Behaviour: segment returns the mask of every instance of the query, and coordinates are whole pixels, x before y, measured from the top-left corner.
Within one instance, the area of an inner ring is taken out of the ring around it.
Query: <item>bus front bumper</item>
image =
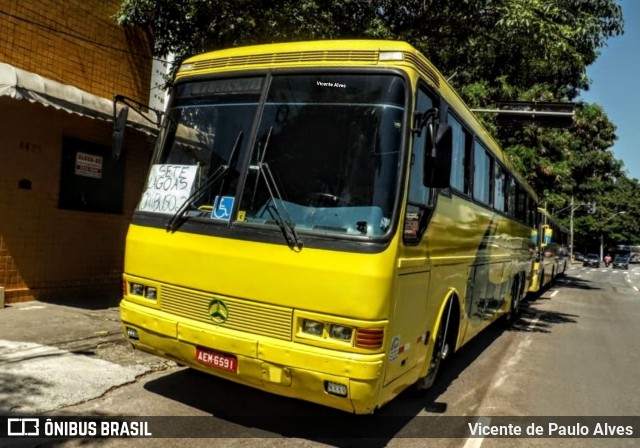
[[[124,334],[136,349],[239,383],[283,396],[305,400],[350,412],[365,414],[373,412],[377,404],[377,398],[383,375],[383,354],[365,356],[341,352],[337,352],[269,338],[263,338],[212,328],[195,321],[179,320],[164,312],[128,301],[123,299],[119,305]],[[200,362],[196,359],[198,346],[237,357],[237,369],[235,373],[222,370]],[[337,396],[327,392],[327,383],[347,386],[347,397]]]

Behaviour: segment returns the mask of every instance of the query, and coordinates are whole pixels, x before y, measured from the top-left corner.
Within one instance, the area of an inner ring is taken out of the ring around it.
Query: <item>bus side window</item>
[[[411,151],[411,162],[409,184],[408,201],[405,218],[404,227],[404,242],[410,244],[414,244],[418,243],[426,225],[427,211],[430,204],[431,196],[431,192],[430,188],[424,186],[423,181],[424,154],[425,140],[427,137],[427,132],[422,131],[420,135],[414,133]],[[417,95],[415,112],[424,112],[438,105],[431,96],[425,90],[421,88]]]
[[[501,212],[505,212],[507,207],[506,200],[507,188],[506,190],[507,182],[507,176],[505,170],[496,162],[494,173],[494,207],[497,211]]]
[[[534,201],[531,197],[527,196],[528,207],[528,211],[526,219],[526,223],[531,227],[535,226],[535,217],[536,205]]]
[[[522,187],[518,186],[518,191],[516,209],[516,219],[526,223],[527,215],[526,207],[527,205],[527,195]]]
[[[492,160],[484,147],[477,139],[474,146],[474,164],[473,195],[476,200],[486,205],[491,205],[492,167]]]
[[[418,135],[414,135],[412,150],[412,162],[410,175],[409,198],[409,203],[417,205],[428,205],[430,197],[430,189],[423,184],[424,149],[427,133],[423,131]],[[420,90],[417,97],[416,111],[423,112],[428,110],[434,107],[434,100],[422,90]]]
[[[515,179],[509,176],[508,182],[507,205],[507,209],[508,215],[515,218],[516,214],[517,192],[517,185]]]
[[[452,127],[453,139],[453,149],[451,171],[451,186],[456,190],[465,194],[470,195],[470,190],[471,184],[470,180],[471,176],[471,159],[472,141],[471,134],[464,128],[462,124],[450,111],[447,115],[447,123]]]

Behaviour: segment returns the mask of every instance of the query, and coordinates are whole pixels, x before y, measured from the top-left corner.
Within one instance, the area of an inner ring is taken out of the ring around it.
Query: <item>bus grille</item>
[[[317,62],[340,62],[345,63],[354,62],[376,64],[378,61],[378,51],[302,51],[298,52],[294,52],[240,56],[212,59],[193,63],[193,70],[224,68],[240,66],[255,65],[284,64],[303,64]]]
[[[292,321],[293,311],[289,308],[273,306],[250,301],[218,296],[197,291],[178,288],[164,285],[161,290],[161,310],[178,316],[217,326],[211,319],[208,312],[210,302],[215,299],[223,300],[229,312],[227,321],[220,325],[225,328],[246,332],[252,334],[271,337],[284,340],[292,340]]]

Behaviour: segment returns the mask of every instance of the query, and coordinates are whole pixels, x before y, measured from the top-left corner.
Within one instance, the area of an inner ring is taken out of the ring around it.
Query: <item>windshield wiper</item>
[[[303,247],[303,243],[295,229],[295,225],[292,221],[283,202],[283,200],[268,164],[264,160],[273,127],[271,127],[268,134],[265,142],[260,160],[257,165],[259,173],[261,173],[267,187],[271,200],[274,205],[273,209],[275,213],[274,219],[282,231],[286,242],[291,249],[296,252],[300,252]],[[282,207],[282,212],[279,208],[278,201]]]
[[[219,180],[223,178],[229,171],[233,163],[235,155],[241,143],[244,131],[240,130],[230,154],[228,163],[224,165],[220,165],[203,183],[198,186],[195,190],[185,201],[180,208],[176,211],[167,224],[166,227],[167,232],[173,232],[185,221],[184,216],[188,208],[214,185]]]

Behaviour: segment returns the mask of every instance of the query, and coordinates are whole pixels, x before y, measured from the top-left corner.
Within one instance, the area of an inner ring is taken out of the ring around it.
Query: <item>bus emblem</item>
[[[226,305],[223,301],[218,299],[215,299],[210,302],[209,307],[209,313],[210,317],[214,323],[219,324],[226,322],[229,316],[229,311]]]

